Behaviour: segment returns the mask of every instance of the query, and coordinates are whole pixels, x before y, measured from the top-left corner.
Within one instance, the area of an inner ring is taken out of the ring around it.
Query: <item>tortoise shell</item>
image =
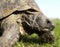
[[[39,9],[34,1],[35,0],[0,0],[0,19],[1,19],[8,16],[9,15],[15,11],[22,11],[30,9],[35,9],[33,10],[39,11]]]

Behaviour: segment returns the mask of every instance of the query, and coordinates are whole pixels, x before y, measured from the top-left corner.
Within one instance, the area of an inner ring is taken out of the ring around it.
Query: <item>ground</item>
[[[55,23],[56,27],[54,30],[55,38],[55,42],[51,44],[49,43],[42,43],[39,39],[39,37],[35,34],[33,34],[29,36],[27,36],[20,38],[20,41],[16,43],[17,44],[13,47],[60,47],[60,20],[58,19],[54,19],[53,22]]]

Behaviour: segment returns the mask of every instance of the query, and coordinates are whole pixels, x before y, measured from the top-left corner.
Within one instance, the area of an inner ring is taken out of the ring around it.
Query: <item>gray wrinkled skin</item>
[[[50,42],[48,41],[53,42],[54,40],[54,35],[51,33],[54,31],[52,31],[54,28],[55,27],[53,23],[51,22],[53,21],[51,21],[43,14],[34,1],[35,0],[0,0],[0,47],[13,47],[14,45],[19,39],[22,34],[22,36],[26,35],[30,35],[34,33],[38,34],[38,35],[42,41],[46,42]]]

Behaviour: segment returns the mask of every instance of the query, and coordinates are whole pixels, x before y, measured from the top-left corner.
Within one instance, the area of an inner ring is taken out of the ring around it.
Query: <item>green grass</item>
[[[19,42],[18,41],[14,47],[60,47],[60,20],[58,19],[54,19],[56,20],[53,20],[56,26],[56,28],[54,30],[55,38],[55,42],[53,44],[45,43],[41,43],[41,41],[40,41],[38,36],[35,34],[33,34],[29,36],[22,37]]]

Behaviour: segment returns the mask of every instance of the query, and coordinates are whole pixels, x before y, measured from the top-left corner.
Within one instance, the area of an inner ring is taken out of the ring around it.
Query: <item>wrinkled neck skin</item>
[[[31,12],[27,11],[29,12],[26,11],[24,15],[22,17],[22,23],[24,27],[25,25],[26,29],[38,30],[38,31],[42,30],[43,26],[39,24],[42,24],[42,20],[40,16],[39,12]],[[42,17],[42,12],[41,15]],[[39,20],[40,20],[40,21],[39,22]]]

